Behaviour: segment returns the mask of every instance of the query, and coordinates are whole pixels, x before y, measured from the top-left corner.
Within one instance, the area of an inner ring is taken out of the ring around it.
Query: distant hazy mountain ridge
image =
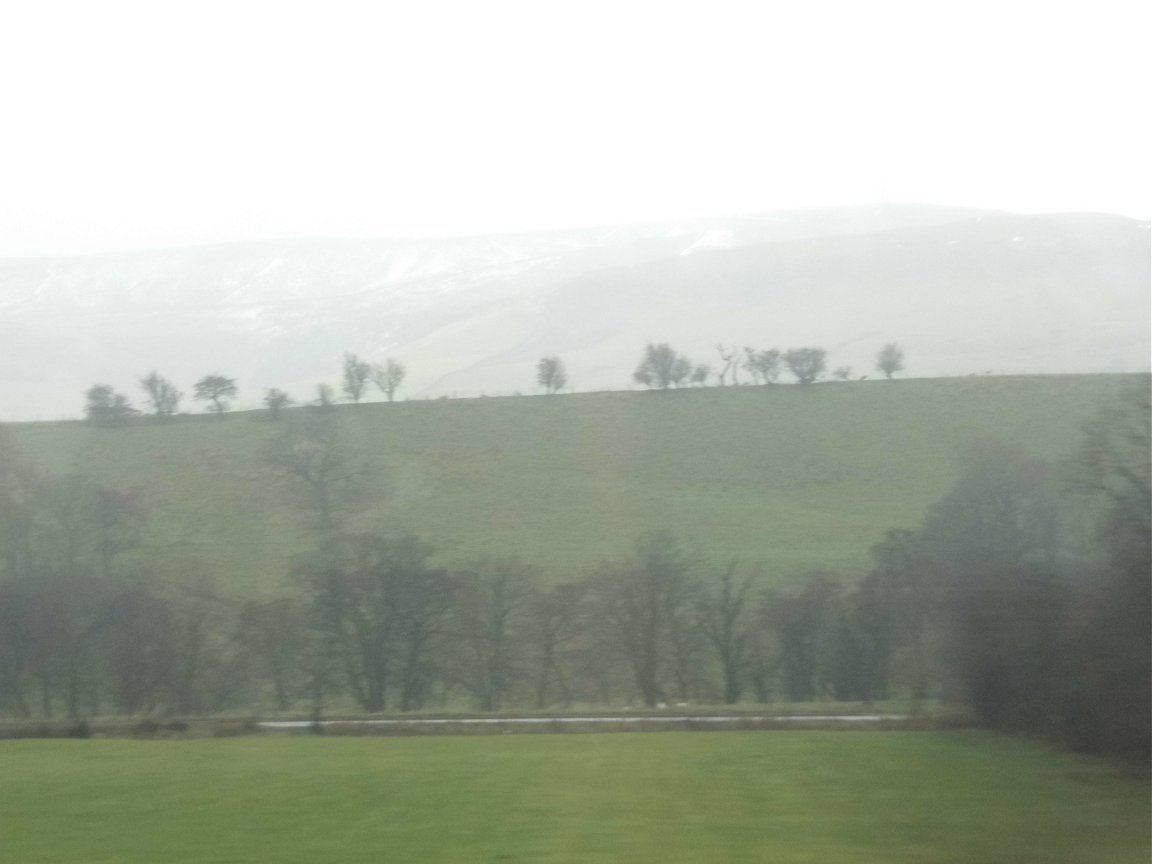
[[[933,207],[903,206],[812,211],[646,225],[451,239],[271,241],[68,258],[0,259],[0,420],[78,416],[85,387],[107,381],[138,399],[136,379],[155,367],[189,391],[194,380],[214,371],[239,379],[238,407],[255,406],[266,387],[281,387],[300,400],[310,399],[317,381],[338,382],[340,354],[351,350],[372,361],[397,355],[411,370],[401,397],[533,392],[535,361],[546,352],[564,358],[574,390],[626,388],[645,341],[669,341],[698,361],[716,363],[716,343],[782,347],[813,344],[828,348],[832,365],[852,365],[857,376],[871,374],[875,351],[886,341],[903,344],[912,376],[1005,372],[1135,371],[1149,368],[1149,236],[1147,223],[1106,215],[1032,216]]]

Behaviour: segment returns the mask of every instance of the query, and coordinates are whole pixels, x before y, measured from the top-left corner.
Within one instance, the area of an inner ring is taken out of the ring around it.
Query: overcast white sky
[[[892,200],[982,206],[1030,212],[1084,210],[1151,216],[1148,13],[1146,2],[759,2],[407,2],[64,2],[9,0],[0,10],[0,254],[64,253],[261,237],[454,233],[550,227]]]

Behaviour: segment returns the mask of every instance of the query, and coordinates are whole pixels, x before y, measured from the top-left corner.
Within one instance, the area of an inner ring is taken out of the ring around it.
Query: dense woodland
[[[964,454],[957,482],[925,515],[917,530],[892,530],[875,542],[871,569],[851,581],[814,571],[792,588],[769,588],[756,561],[704,559],[666,530],[640,533],[629,551],[569,580],[546,584],[514,548],[504,556],[445,563],[420,536],[352,530],[366,479],[363,455],[344,444],[341,412],[300,408],[283,414],[263,460],[293,487],[312,551],[296,560],[281,592],[243,601],[199,571],[194,561],[164,562],[182,577],[160,579],[136,551],[147,535],[149,502],[76,474],[49,475],[37,470],[0,428],[0,713],[20,718],[268,712],[321,713],[470,709],[489,711],[637,704],[913,700],[958,706],[989,727],[1042,735],[1075,749],[1147,761],[1150,693],[1149,406],[1146,379],[1085,430],[1079,451],[1053,465],[1001,444],[975,445]]]

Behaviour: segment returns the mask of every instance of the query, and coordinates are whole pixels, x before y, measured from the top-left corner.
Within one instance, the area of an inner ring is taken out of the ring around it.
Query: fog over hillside
[[[295,240],[193,247],[97,256],[0,259],[0,420],[26,420],[79,416],[85,387],[107,382],[138,399],[137,378],[155,368],[190,392],[193,380],[215,371],[239,379],[239,407],[255,407],[266,387],[283,387],[299,400],[311,399],[317,382],[338,383],[341,354],[350,350],[373,362],[395,355],[410,368],[401,397],[473,396],[535,391],[534,362],[546,352],[564,358],[573,390],[622,389],[631,387],[631,372],[646,341],[669,341],[697,361],[715,363],[717,343],[784,348],[818,344],[830,350],[830,366],[852,365],[856,376],[871,375],[874,353],[884,342],[897,341],[906,349],[909,375],[1138,371],[1149,369],[1149,224],[1111,215],[1035,215],[911,205],[817,210],[639,225],[448,239]]]

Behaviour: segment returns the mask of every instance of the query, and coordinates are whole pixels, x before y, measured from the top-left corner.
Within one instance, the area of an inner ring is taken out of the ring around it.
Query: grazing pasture
[[[342,405],[331,414],[351,461],[368,469],[343,524],[353,530],[415,532],[435,546],[446,564],[481,555],[515,555],[539,567],[545,580],[574,579],[605,559],[619,557],[644,530],[665,529],[713,563],[734,555],[765,562],[771,582],[787,582],[805,571],[824,570],[852,577],[868,565],[868,550],[890,528],[913,528],[954,479],[957,450],[972,441],[996,439],[1044,459],[1067,459],[1082,438],[1082,426],[1138,376],[1066,375],[839,382],[810,386],[738,387]],[[77,472],[133,494],[148,515],[143,548],[133,551],[144,567],[208,574],[227,590],[256,591],[281,584],[295,554],[315,546],[308,514],[300,509],[299,485],[279,474],[267,461],[268,444],[286,428],[258,411],[104,429],[78,422],[18,424],[10,428],[29,459],[49,473]],[[306,409],[291,409],[285,419],[299,418]]]
[[[986,862],[1143,864],[1149,857],[1149,791],[1145,779],[1120,776],[1106,763],[1046,751],[1033,743],[974,732],[799,731],[411,738],[264,736],[218,740],[134,741],[0,741],[0,859],[25,864],[146,864],[224,864],[228,862],[422,862],[547,862],[551,864],[680,864],[782,861],[818,864],[932,864]]]

